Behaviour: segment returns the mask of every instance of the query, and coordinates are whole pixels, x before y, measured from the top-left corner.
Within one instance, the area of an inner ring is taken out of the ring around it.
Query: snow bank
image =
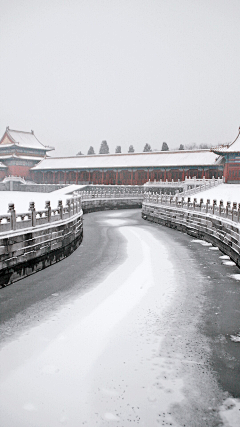
[[[84,187],[84,186],[71,185],[49,193],[30,192],[10,191],[0,191],[0,214],[5,214],[8,210],[8,205],[11,201],[15,204],[15,208],[18,213],[27,212],[29,207],[29,201],[35,201],[35,206],[37,210],[45,209],[45,201],[50,200],[53,208],[57,207],[58,200],[62,200],[65,205],[65,200],[71,197],[71,193]]]
[[[218,205],[220,200],[223,200],[225,205],[227,201],[235,202],[240,203],[240,184],[221,184],[217,186],[204,191],[191,195],[191,198],[197,198],[198,202],[202,197],[205,203],[208,198],[212,202],[213,199],[217,199]]]

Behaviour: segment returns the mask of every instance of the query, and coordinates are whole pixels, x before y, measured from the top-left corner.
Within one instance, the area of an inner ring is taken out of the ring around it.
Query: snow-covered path
[[[107,213],[106,225],[117,228],[127,241],[127,258],[102,280],[98,286],[49,314],[41,324],[28,329],[16,339],[6,343],[0,351],[1,374],[0,419],[3,427],[53,427],[62,425],[71,427],[88,426],[115,426],[127,427],[134,424],[149,427],[161,425],[184,426],[187,419],[187,426],[213,426],[222,420],[216,410],[223,397],[207,364],[209,350],[207,342],[199,333],[197,326],[199,319],[194,305],[201,306],[201,300],[195,300],[195,287],[191,294],[193,312],[184,312],[181,319],[180,311],[184,311],[184,302],[187,297],[187,284],[178,262],[171,262],[169,249],[155,234],[150,227],[131,226],[122,213]],[[201,274],[196,271],[199,284],[197,288],[201,290]]]

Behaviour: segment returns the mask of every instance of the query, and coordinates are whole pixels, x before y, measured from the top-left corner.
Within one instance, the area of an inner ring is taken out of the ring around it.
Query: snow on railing
[[[191,197],[189,197],[185,201],[185,197],[181,197],[169,195],[161,195],[149,193],[145,193],[144,200],[143,202],[146,203],[167,206],[179,208],[187,210],[196,211],[217,216],[226,218],[235,222],[240,222],[240,203],[228,201],[225,206],[223,200],[220,200],[219,205],[217,204],[217,200],[214,199],[211,203],[209,198],[204,204],[202,197],[198,203],[195,197],[192,202]]]
[[[39,226],[57,221],[64,220],[73,216],[81,211],[81,198],[82,197],[78,196],[73,198],[66,200],[66,206],[63,206],[62,201],[63,200],[59,200],[57,208],[52,208],[50,201],[45,201],[45,209],[36,211],[35,206],[35,202],[30,202],[28,212],[22,213],[17,213],[15,209],[14,203],[9,203],[8,208],[8,213],[0,216],[0,233],[4,232],[17,230],[25,228],[29,228]]]
[[[14,204],[10,203],[8,206],[8,213],[0,216],[0,233],[3,232],[33,227],[68,218],[72,216],[76,213],[80,212],[81,208],[81,201],[95,199],[134,199],[143,200],[144,196],[144,191],[139,189],[132,190],[132,189],[124,189],[119,190],[101,191],[103,190],[83,191],[74,192],[72,198],[66,200],[66,206],[63,207],[62,200],[59,200],[57,208],[52,208],[49,200],[45,202],[45,209],[36,211],[35,206],[35,202],[30,202],[29,208],[28,212],[20,213],[16,213]]]
[[[150,187],[167,188],[183,189],[183,192],[185,195],[192,194],[211,188],[223,183],[224,182],[224,178],[219,178],[215,179],[213,176],[212,179],[205,179],[205,176],[201,179],[197,179],[196,177],[190,178],[186,177],[184,181],[179,181],[181,180],[175,181],[171,181],[165,180],[167,181],[161,181],[163,180],[157,181],[155,180],[152,182],[149,180],[144,186],[146,190],[146,187]]]
[[[97,189],[89,191],[79,191],[75,192],[82,195],[82,200],[96,199],[105,199],[109,198],[114,199],[118,198],[131,199],[139,199],[139,198],[143,199],[144,195],[144,190],[138,189],[124,188],[116,190],[112,189],[108,190]]]

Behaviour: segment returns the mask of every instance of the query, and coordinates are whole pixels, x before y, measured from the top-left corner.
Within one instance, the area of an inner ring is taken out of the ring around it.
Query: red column
[[[166,181],[166,170],[164,170],[164,177],[163,181]]]
[[[131,185],[133,185],[133,170],[131,170]]]
[[[78,183],[78,172],[76,172],[76,179],[75,182],[77,186]]]
[[[223,172],[223,176],[225,179],[225,183],[227,183],[229,178],[229,164],[227,163],[225,163]]]
[[[66,170],[64,173],[64,184],[66,184]]]
[[[104,182],[104,172],[102,170],[102,185]]]

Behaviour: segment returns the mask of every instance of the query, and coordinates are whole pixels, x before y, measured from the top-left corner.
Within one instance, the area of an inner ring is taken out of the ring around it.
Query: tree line
[[[198,145],[194,143],[194,144],[187,145],[185,148],[183,144],[180,144],[178,150],[185,150],[183,149],[190,150],[203,149],[207,149],[211,148],[211,145],[207,144],[200,144]],[[150,143],[146,143],[143,149],[143,152],[150,152],[155,151],[153,152],[162,151],[169,151],[168,143],[164,142],[163,141],[161,150],[152,150]],[[100,146],[99,153],[100,154],[110,154],[109,147],[106,140],[103,140]],[[88,150],[87,155],[92,155],[96,154],[94,149],[91,145]],[[117,145],[115,149],[115,153],[122,153],[121,146]],[[135,151],[133,145],[129,145],[128,153],[134,153]],[[84,154],[80,151],[76,154],[78,155],[82,155]]]

